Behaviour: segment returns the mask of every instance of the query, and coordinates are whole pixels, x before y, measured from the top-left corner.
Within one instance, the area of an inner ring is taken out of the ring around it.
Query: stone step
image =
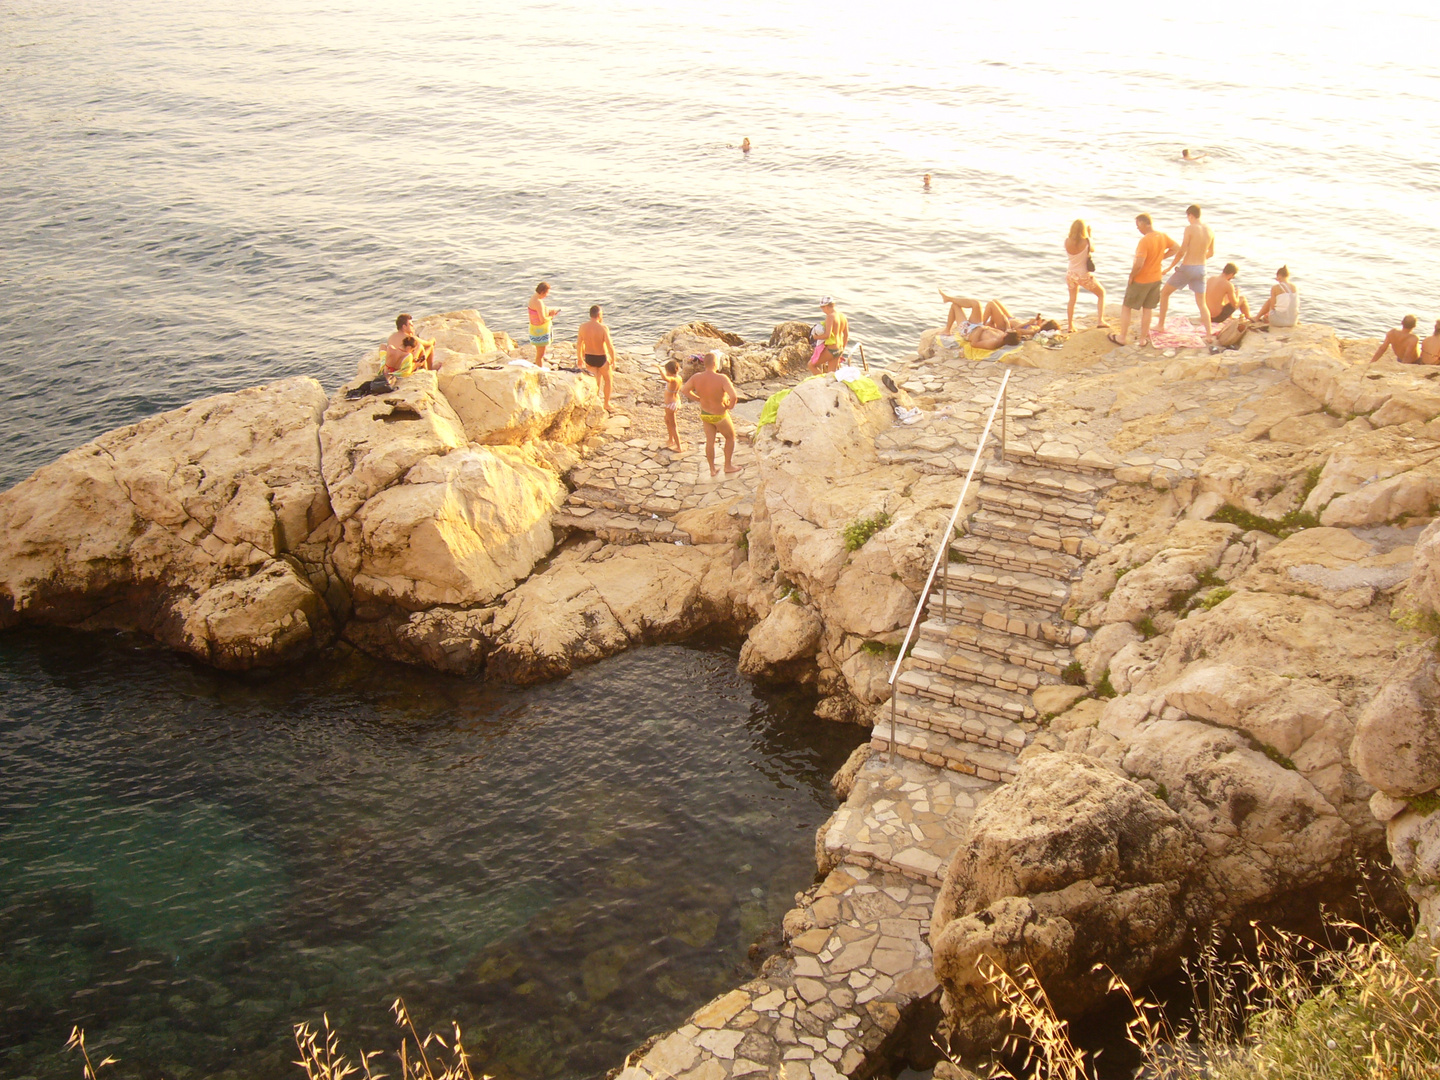
[[[1069,584],[1042,575],[966,564],[952,564],[948,567],[945,603],[947,607],[956,596],[965,597],[981,596],[1050,613],[1058,613],[1067,603],[1070,592]],[[939,589],[931,594],[932,605],[939,597]]]
[[[848,799],[823,827],[819,840],[827,866],[849,862],[884,872],[897,873],[916,881],[938,886],[979,802],[992,790],[996,783],[978,776],[978,768],[949,770],[908,754],[892,762],[875,755],[860,770]],[[999,775],[989,763],[986,770]]]
[[[1091,451],[1080,453],[1064,448],[1044,444],[1037,450],[1019,439],[1028,439],[1028,435],[1017,437],[1012,433],[1006,445],[1005,462],[999,461],[998,446],[1000,435],[998,418],[981,461],[1011,466],[1017,465],[1053,473],[1060,473],[1102,480],[1113,479],[1113,473],[1120,463],[1107,456]],[[956,436],[960,456],[963,460],[962,469],[967,469],[979,435],[979,425],[970,431]]]
[[[1015,693],[1030,694],[1041,685],[1049,685],[1058,681],[1058,675],[1021,665],[1014,665],[964,646],[954,646],[935,642],[922,637],[911,650],[909,666],[958,679]]]
[[[604,488],[586,485],[575,489],[567,496],[566,507],[587,508],[617,512],[663,516],[686,509],[686,499],[678,496],[659,495],[653,487],[636,488],[631,487]],[[688,490],[684,492],[691,502],[698,503],[698,499]]]
[[[902,672],[896,682],[896,686],[907,692],[949,705],[1013,722],[1020,722],[1034,719],[1037,715],[1029,693],[1006,690],[981,684],[916,667]]]
[[[958,595],[953,591],[949,594],[948,603],[942,610],[941,596],[937,591],[930,595],[927,613],[930,620],[978,625],[994,631],[1060,646],[1073,646],[1085,641],[1086,631],[1049,613],[981,595]]]
[[[985,465],[984,480],[987,485],[1010,488],[1035,497],[1055,498],[1093,505],[1116,481],[1111,473],[1082,474],[1037,467],[1019,462],[1005,462],[991,461]]]
[[[632,544],[658,541],[690,543],[690,535],[667,518],[574,506],[567,504],[554,515],[551,526],[556,529],[567,528],[590,533],[607,543],[620,544]]]
[[[1053,578],[1059,581],[1072,581],[1078,579],[1085,564],[1078,558],[1065,552],[974,534],[962,536],[953,541],[951,547],[951,563],[987,566],[997,569],[1019,571]]]
[[[1032,741],[1040,726],[1037,720],[1016,722],[901,692],[894,700],[896,718],[901,722],[933,731],[998,752],[1017,754]],[[888,726],[890,722],[890,709],[883,707],[876,724]]]
[[[1105,517],[1097,511],[1092,503],[1040,496],[1006,487],[981,484],[978,496],[980,506],[1006,516],[1049,522],[1053,524],[1084,528],[1089,530],[1098,529]]]
[[[1014,781],[1017,770],[1017,760],[1012,754],[986,749],[970,742],[958,740],[948,735],[914,726],[907,722],[895,725],[893,741],[895,755],[978,779],[997,783]],[[872,732],[871,746],[879,753],[887,755],[892,745],[890,724],[886,722],[875,726]]]
[[[964,648],[1018,666],[1059,677],[1074,658],[1068,647],[1025,637],[967,622],[949,621],[936,617],[923,620],[918,626],[919,638],[949,649]]]
[[[1089,525],[1061,525],[1033,518],[1019,517],[1009,513],[988,508],[981,508],[971,515],[967,523],[966,534],[1017,544],[1023,544],[1040,549],[1090,559],[1105,551],[1107,547],[1094,538]]]

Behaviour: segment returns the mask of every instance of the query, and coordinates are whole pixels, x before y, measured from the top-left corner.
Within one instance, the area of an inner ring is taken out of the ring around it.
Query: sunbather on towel
[[[944,334],[953,334],[976,348],[990,350],[1017,345],[1043,329],[1058,329],[1058,323],[1045,320],[1039,313],[1031,320],[1015,320],[999,300],[991,300],[983,306],[977,299],[951,296],[941,290],[940,295],[949,306]]]

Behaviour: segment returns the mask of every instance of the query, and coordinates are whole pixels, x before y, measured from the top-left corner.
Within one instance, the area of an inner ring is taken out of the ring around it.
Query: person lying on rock
[[[718,356],[712,351],[703,355],[704,369],[691,376],[681,388],[685,398],[698,402],[706,440],[706,456],[712,477],[720,473],[715,461],[715,443],[717,432],[725,438],[724,467],[727,475],[742,471],[732,462],[736,436],[729,410],[739,401],[733,382],[726,376],[718,372]]]
[[[1042,330],[1058,330],[1058,323],[1046,320],[1038,313],[1033,319],[1024,321],[1013,319],[1004,304],[997,300],[991,300],[982,307],[980,301],[970,298],[952,296],[940,290],[940,296],[949,306],[944,334],[953,334],[978,349],[991,350],[1017,345]]]
[[[1381,359],[1387,350],[1393,350],[1396,360],[1403,364],[1413,364],[1419,360],[1419,340],[1414,331],[1418,321],[1414,315],[1406,315],[1402,320],[1401,327],[1388,331],[1370,360],[1372,363]]]
[[[403,374],[410,374],[417,368],[436,370],[433,355],[435,343],[434,339],[420,339],[415,331],[411,315],[403,313],[396,317],[396,331],[389,336],[386,345],[386,369],[397,372],[408,356],[410,369]],[[413,342],[409,347],[405,343],[407,338]]]

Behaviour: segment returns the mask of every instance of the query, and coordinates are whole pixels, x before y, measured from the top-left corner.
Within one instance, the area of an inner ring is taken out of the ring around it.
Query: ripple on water
[[[117,639],[60,634],[29,641],[0,637],[0,675],[10,689],[0,740],[7,781],[0,803],[0,994],[0,1072],[68,1077],[74,1069],[55,1052],[72,1022],[86,1025],[93,1046],[164,1076],[289,1077],[288,1024],[328,1012],[370,1047],[392,1043],[385,1006],[396,993],[435,1026],[459,1019],[485,1070],[512,1077],[577,1077],[600,1074],[639,1041],[745,975],[749,945],[771,932],[813,871],[812,833],[834,804],[826,780],[863,734],[814,720],[804,693],[759,689],[735,673],[733,650],[675,645],[634,651],[552,685],[517,692],[352,658],[256,678],[225,676]]]

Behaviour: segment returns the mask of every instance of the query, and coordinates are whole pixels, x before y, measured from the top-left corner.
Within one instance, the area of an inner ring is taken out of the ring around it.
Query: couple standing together
[[[614,412],[611,402],[613,381],[612,374],[615,363],[615,351],[609,329],[604,325],[603,309],[596,303],[589,308],[589,320],[580,325],[577,335],[576,355],[583,365],[583,369],[595,377],[602,392],[604,409],[608,412]],[[543,369],[545,350],[553,341],[553,319],[561,310],[557,307],[549,307],[546,302],[550,289],[549,283],[543,281],[538,284],[527,305],[529,325],[529,341],[536,349],[535,364]]]

